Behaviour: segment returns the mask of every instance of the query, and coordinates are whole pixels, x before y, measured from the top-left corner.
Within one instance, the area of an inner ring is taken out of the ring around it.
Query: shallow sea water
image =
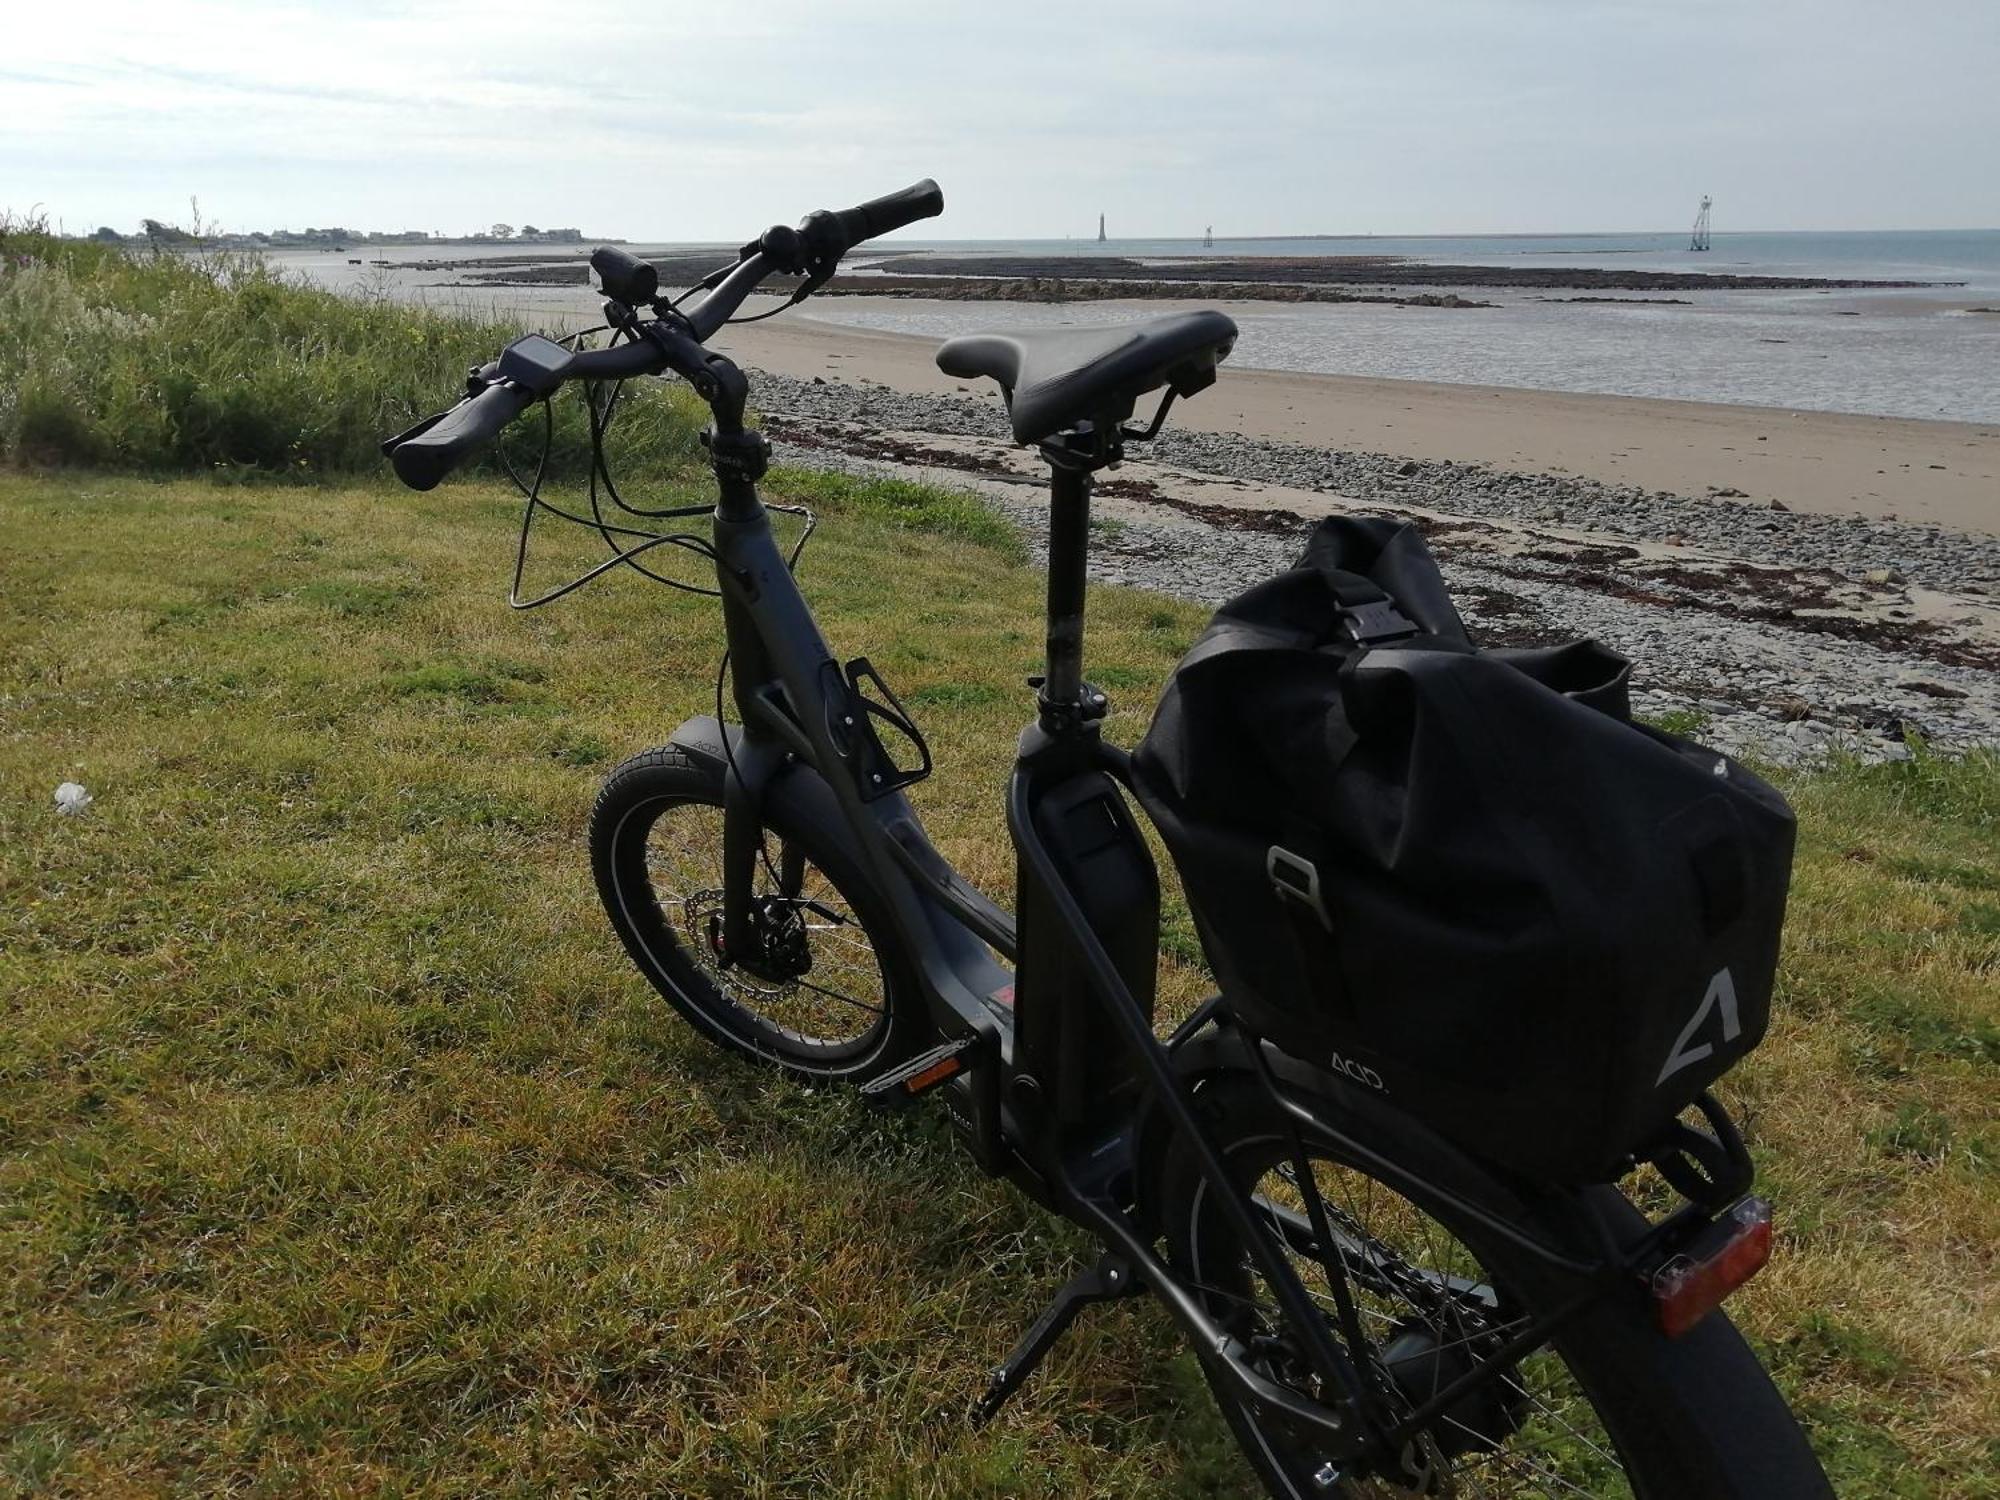
[[[1217,241],[1209,255],[1403,255],[1428,262],[1960,282],[1962,286],[1880,291],[1721,291],[1629,293],[1607,303],[1565,302],[1566,290],[1459,289],[1495,307],[1461,309],[1355,304],[1248,303],[1234,310],[1244,333],[1233,362],[1251,367],[1980,422],[2000,422],[2000,314],[1969,311],[1972,306],[2000,307],[2000,230],[1966,231],[1718,234],[1709,254],[1689,253],[1680,235],[1605,235]],[[438,245],[279,253],[273,261],[332,287],[469,305],[582,306],[577,293],[424,285],[455,277],[407,269],[413,261],[506,255],[511,246]],[[1159,302],[974,303],[826,297],[808,306],[815,319],[941,339],[972,330],[1144,319],[1168,310]],[[1199,240],[887,242],[883,254],[928,247],[952,252],[1074,257],[1082,263],[1102,254],[1152,258],[1203,254]],[[562,247],[544,258],[580,260],[588,247]],[[632,246],[640,254],[701,248],[684,245]],[[1685,298],[1685,306],[1635,301],[1642,296]],[[866,276],[864,257],[856,256],[855,282]]]

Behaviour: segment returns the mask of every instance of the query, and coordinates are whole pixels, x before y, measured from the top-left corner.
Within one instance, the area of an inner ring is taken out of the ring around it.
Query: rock
[[[2000,690],[1982,674],[1934,662],[1925,637],[1892,625],[1878,642],[1800,629],[1787,612],[1796,586],[1853,598],[1865,573],[1897,574],[1910,585],[1964,595],[1984,609],[2000,581],[2000,539],[1909,522],[1789,512],[1767,502],[1713,496],[1714,503],[1560,474],[1531,474],[1169,428],[1136,458],[1200,474],[1249,505],[1243,524],[1214,525],[1206,514],[1122,511],[1117,535],[1097,538],[1096,570],[1210,606],[1292,564],[1310,522],[1258,507],[1258,491],[1272,485],[1347,497],[1361,514],[1399,516],[1414,502],[1446,519],[1421,522],[1462,605],[1495,644],[1528,645],[1588,634],[1632,658],[1651,688],[1635,690],[1635,702],[1650,719],[1694,709],[1704,696],[1713,701],[1701,738],[1717,750],[1801,765],[1821,759],[1832,745],[1872,760],[1902,758],[1906,725],[1945,754],[2000,740]],[[920,453],[925,432],[971,439],[967,453],[1010,447],[999,401],[903,393],[878,386],[752,375],[775,437],[810,432],[829,442],[812,461],[861,473],[899,472],[881,437],[898,434],[894,448]],[[1607,588],[1575,563],[1495,555],[1496,528],[1532,527],[1560,509],[1566,526],[1628,544],[1675,543],[1725,558],[1723,577],[1736,578],[1729,558],[1782,571],[1754,618],[1737,618],[1668,586],[1629,598],[1615,569]],[[1019,528],[1032,557],[1045,549],[1047,503],[1035,487],[998,484],[974,462],[965,481]],[[1810,706],[1808,717],[1787,720],[1778,704],[1793,697]]]
[[[1968,698],[1969,694],[1962,690],[1942,684],[1920,680],[1900,684],[1903,688],[1935,698],[1950,700],[1963,700]]]

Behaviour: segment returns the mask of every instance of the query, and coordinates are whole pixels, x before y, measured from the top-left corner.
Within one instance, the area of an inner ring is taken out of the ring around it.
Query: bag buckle
[[[1319,876],[1314,863],[1277,845],[1271,845],[1267,853],[1266,872],[1273,889],[1280,899],[1303,906],[1315,916],[1320,926],[1329,933],[1334,929],[1322,899]]]
[[[1345,606],[1340,609],[1340,616],[1356,642],[1364,646],[1384,642],[1401,640],[1420,633],[1420,628],[1401,613],[1390,599],[1384,598]]]

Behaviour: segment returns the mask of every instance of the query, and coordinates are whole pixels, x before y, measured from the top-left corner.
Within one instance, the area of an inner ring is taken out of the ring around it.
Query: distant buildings
[[[548,229],[524,226],[517,232],[509,225],[496,224],[488,231],[456,236],[420,229],[396,231],[358,231],[338,226],[197,236],[154,220],[146,220],[140,232],[125,236],[108,227],[101,227],[90,237],[99,241],[132,244],[207,245],[241,249],[339,249],[352,246],[422,243],[518,243],[563,244],[584,242],[583,231],[571,227]]]

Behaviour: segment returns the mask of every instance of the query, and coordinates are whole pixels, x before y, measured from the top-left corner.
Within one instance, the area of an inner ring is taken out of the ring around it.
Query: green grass
[[[523,329],[459,312],[435,313],[379,298],[344,297],[289,280],[249,256],[153,254],[54,238],[37,227],[0,220],[0,460],[33,465],[80,465],[165,474],[310,478],[379,471],[379,439],[447,406],[462,392],[468,366],[486,363]],[[634,382],[618,417],[620,473],[668,473],[693,453],[703,411],[687,391],[657,382]],[[580,474],[588,454],[588,433],[579,402],[554,407],[552,463],[559,473]],[[532,417],[508,441],[517,458],[531,463],[542,436]]]
[[[1028,1391],[985,1433],[961,1421],[986,1372],[1089,1247],[1008,1188],[979,1178],[929,1116],[877,1119],[846,1095],[790,1087],[697,1042],[628,966],[594,904],[581,835],[604,770],[709,705],[719,639],[714,604],[618,578],[527,616],[503,607],[512,504],[480,482],[418,496],[382,487],[227,486],[82,473],[0,479],[0,1314],[0,1491],[66,1494],[1201,1495],[1232,1492],[1233,1461],[1164,1316],[1143,1302],[1091,1310]],[[1787,779],[1804,825],[1778,1022],[1733,1084],[1779,1210],[1779,1258],[1732,1306],[1804,1414],[1844,1496],[1992,1496],[1999,1194],[1994,1113],[2000,765],[1918,758]],[[984,514],[943,492],[782,472],[775,489],[825,511],[801,572],[837,651],[869,654],[925,724],[942,769],[916,796],[944,851],[997,896],[1011,888],[999,787],[1037,665],[1040,580]],[[1110,733],[1130,744],[1201,612],[1132,590],[1092,592],[1092,672],[1116,687]],[[1171,910],[1164,996],[1176,1011],[1204,986],[1184,912]],[[584,559],[588,539],[548,537],[537,577]],[[57,817],[51,793],[72,778],[98,799],[82,816]]]

